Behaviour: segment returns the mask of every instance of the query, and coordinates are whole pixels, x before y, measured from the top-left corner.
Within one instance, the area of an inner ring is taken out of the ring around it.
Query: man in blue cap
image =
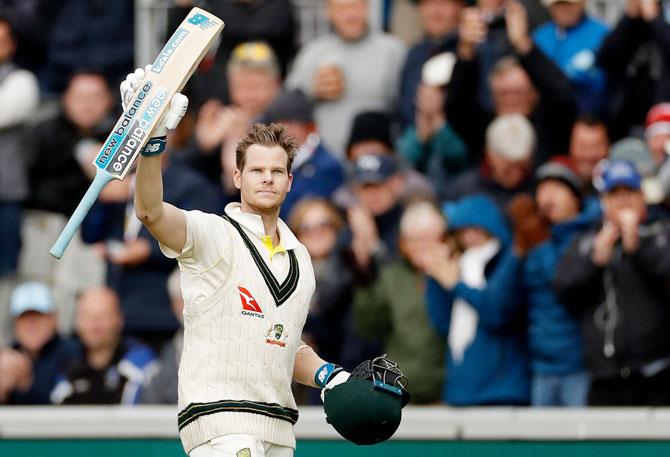
[[[11,348],[0,349],[0,401],[12,404],[48,404],[50,393],[55,384],[57,375],[77,349],[75,345],[67,343],[57,334],[57,324],[56,307],[50,289],[44,284],[36,282],[27,282],[16,287],[10,299],[10,314],[14,320],[14,342]]]
[[[670,325],[670,310],[667,305],[670,295],[670,224],[646,204],[641,189],[641,178],[634,165],[623,160],[609,160],[598,166],[594,184],[599,191],[604,214],[601,227],[586,233],[574,241],[558,264],[554,281],[554,287],[562,302],[569,306],[581,320],[586,360],[592,379],[588,403],[595,406],[670,406],[670,335],[667,330]]]

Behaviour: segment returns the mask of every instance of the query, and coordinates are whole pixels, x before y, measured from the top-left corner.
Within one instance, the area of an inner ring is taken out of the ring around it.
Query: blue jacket
[[[581,214],[569,221],[552,226],[550,238],[529,252],[523,267],[523,283],[528,304],[528,318],[529,324],[528,335],[532,369],[534,373],[559,375],[573,373],[584,369],[583,348],[581,329],[578,321],[559,300],[552,288],[552,282],[556,269],[556,264],[574,237],[600,219],[600,208],[596,199],[587,200]]]
[[[283,220],[287,219],[292,209],[299,200],[306,197],[321,197],[329,199],[332,194],[344,181],[344,171],[342,166],[325,148],[321,142],[320,142],[307,161],[300,166],[292,170],[293,178],[291,189],[281,207],[280,216]]]
[[[444,336],[448,335],[451,319],[453,300],[460,297],[474,307],[479,316],[474,340],[466,350],[460,363],[455,365],[449,350],[446,355],[447,378],[443,391],[443,399],[446,403],[460,406],[483,405],[526,405],[529,401],[529,373],[523,313],[516,296],[520,292],[517,287],[509,287],[510,284],[519,284],[522,262],[512,251],[509,241],[510,237],[502,216],[491,201],[479,195],[462,199],[448,209],[449,228],[472,226],[483,228],[503,242],[501,250],[487,265],[485,272],[487,283],[485,289],[474,289],[460,282],[451,290],[447,290],[431,279],[427,280],[426,298],[430,320],[437,331]]]
[[[575,94],[579,112],[601,112],[605,101],[606,78],[604,72],[596,66],[596,60],[595,55],[608,31],[604,23],[584,15],[583,21],[568,30],[561,29],[552,21],[546,23],[538,28],[533,34],[533,40],[537,45],[569,78]]]

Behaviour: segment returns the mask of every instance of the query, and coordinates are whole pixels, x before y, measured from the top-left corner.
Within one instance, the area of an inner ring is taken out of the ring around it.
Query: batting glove
[[[151,137],[146,145],[141,152],[142,155],[149,156],[153,156],[161,154],[164,150],[166,146],[166,139],[167,129],[171,130],[175,129],[187,111],[188,105],[188,98],[180,93],[176,93],[172,98],[167,110],[154,128],[151,133]],[[128,74],[126,78],[120,85],[120,90],[122,106],[125,111],[133,96],[139,87],[140,84],[151,67],[151,65],[147,65],[145,69],[139,68],[132,73]]]
[[[315,383],[322,388],[320,396],[323,403],[326,391],[327,391],[344,382],[350,377],[350,373],[343,369],[341,366],[330,363],[326,363],[319,368],[315,374]]]

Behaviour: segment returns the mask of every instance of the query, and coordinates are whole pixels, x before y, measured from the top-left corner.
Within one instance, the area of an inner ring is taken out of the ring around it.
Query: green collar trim
[[[237,231],[240,235],[245,245],[250,253],[275,301],[277,307],[285,303],[297,287],[299,278],[299,268],[298,261],[293,249],[287,251],[289,258],[289,272],[285,280],[280,284],[260,254],[239,223],[226,214],[222,217],[229,222]]]

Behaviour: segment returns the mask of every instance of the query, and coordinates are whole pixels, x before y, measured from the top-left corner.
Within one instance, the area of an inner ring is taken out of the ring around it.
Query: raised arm
[[[154,238],[167,247],[180,253],[186,241],[186,219],[184,213],[177,208],[163,201],[163,191],[161,157],[166,145],[166,137],[167,129],[174,129],[184,115],[188,106],[188,99],[180,93],[174,95],[167,110],[152,132],[150,140],[142,151],[138,163],[134,201],[136,216],[147,228]],[[144,76],[144,69],[138,69],[133,73],[129,74],[120,86],[121,99],[124,106],[129,102]]]
[[[186,219],[183,211],[163,201],[163,187],[161,169],[161,156],[148,157],[143,155],[139,160],[136,178],[135,198],[134,199],[136,216],[147,228],[152,235],[163,245],[180,253],[186,241]]]

